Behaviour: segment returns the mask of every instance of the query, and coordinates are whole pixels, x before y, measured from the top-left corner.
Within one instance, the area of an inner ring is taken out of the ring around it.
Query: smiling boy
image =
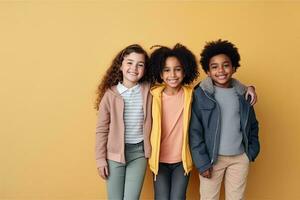
[[[219,199],[221,184],[224,176],[226,200],[235,200],[244,199],[244,195],[249,167],[249,162],[254,161],[258,154],[260,147],[258,137],[258,124],[253,107],[244,97],[244,91],[232,84],[232,76],[236,71],[239,66],[240,56],[236,47],[231,43],[225,40],[218,40],[207,43],[202,52],[200,62],[204,71],[209,75],[194,92],[190,125],[190,145],[193,161],[199,172],[200,176],[200,190],[201,200],[215,200]]]

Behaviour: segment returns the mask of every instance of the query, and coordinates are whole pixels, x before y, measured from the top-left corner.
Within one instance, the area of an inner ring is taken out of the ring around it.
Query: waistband
[[[144,142],[142,141],[140,142],[135,144],[125,143],[126,148],[127,147],[131,147],[140,146],[144,145]]]

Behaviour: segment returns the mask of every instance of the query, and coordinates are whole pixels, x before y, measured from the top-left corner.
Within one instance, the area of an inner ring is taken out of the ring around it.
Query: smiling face
[[[162,80],[163,80],[166,85],[166,89],[169,90],[178,90],[181,86],[184,76],[184,72],[183,67],[179,61],[176,57],[168,57],[165,62],[165,66],[163,68],[161,75]]]
[[[212,79],[215,85],[219,87],[226,88],[230,87],[230,84],[231,78],[235,71],[235,69],[232,65],[230,58],[227,55],[223,54],[219,54],[217,55],[212,57],[209,62],[209,69],[207,72],[208,76]]]
[[[145,70],[145,56],[142,54],[133,52],[125,56],[122,62],[120,69],[122,71],[123,77],[123,85],[128,88],[130,88],[136,85],[141,78],[143,77]]]

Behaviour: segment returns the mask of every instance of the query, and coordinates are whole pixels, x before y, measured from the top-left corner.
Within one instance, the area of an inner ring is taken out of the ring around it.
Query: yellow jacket
[[[162,92],[165,87],[164,85],[159,85],[151,88],[151,94],[153,95],[152,108],[152,118],[153,120],[150,141],[152,149],[151,151],[151,155],[149,159],[149,164],[150,170],[154,173],[155,177],[158,173],[159,165],[159,160],[161,137],[161,96]],[[184,100],[183,123],[183,128],[184,132],[183,136],[182,159],[183,167],[185,171],[186,176],[192,169],[192,160],[190,151],[189,146],[189,138],[188,134],[189,128],[189,123],[191,112],[191,105],[192,101],[193,87],[186,86],[182,86],[184,93]]]

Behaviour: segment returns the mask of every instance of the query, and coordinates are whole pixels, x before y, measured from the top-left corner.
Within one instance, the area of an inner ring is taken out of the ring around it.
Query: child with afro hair
[[[218,40],[207,43],[201,54],[200,62],[204,71],[209,75],[194,92],[190,125],[189,138],[192,157],[195,165],[199,171],[200,183],[200,194],[202,200],[206,199],[215,200],[219,199],[221,184],[224,176],[225,192],[226,199],[244,199],[244,195],[249,167],[249,162],[255,160],[260,150],[260,146],[258,136],[258,122],[252,105],[255,101],[252,98],[252,104],[245,98],[245,89],[235,84],[232,76],[240,65],[240,56],[235,45],[228,41],[224,40]]]

